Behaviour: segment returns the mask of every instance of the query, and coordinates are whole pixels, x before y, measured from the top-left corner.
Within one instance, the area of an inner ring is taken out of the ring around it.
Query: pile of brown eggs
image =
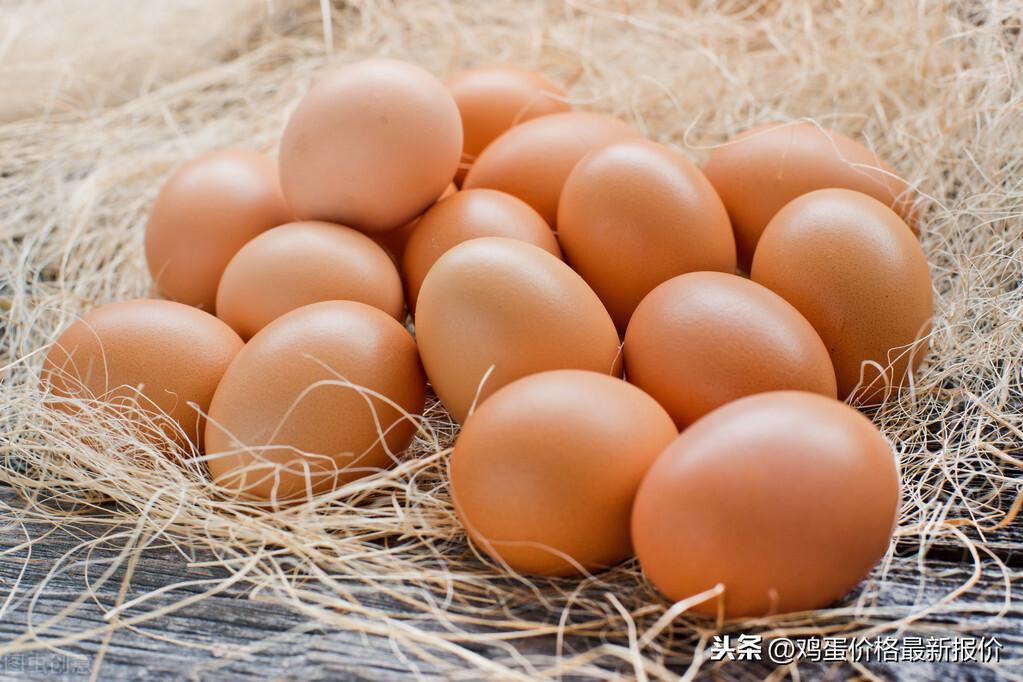
[[[510,67],[474,69],[442,83],[416,65],[373,59],[339,68],[319,81],[297,106],[281,138],[278,164],[249,151],[220,150],[187,162],[167,180],[151,209],[145,255],[161,298],[101,306],[67,329],[47,356],[42,376],[51,403],[78,410],[82,399],[97,399],[132,418],[171,454],[200,453],[223,494],[270,506],[295,504],[387,467],[410,445],[424,408],[427,382],[462,429],[450,457],[451,489],[457,512],[475,545],[516,573],[557,576],[596,571],[636,554],[647,577],[671,600],[691,599],[697,613],[752,616],[826,606],[858,583],[885,553],[898,514],[899,482],[892,448],[857,407],[878,403],[907,383],[925,348],[932,303],[928,265],[912,228],[912,191],[864,145],[807,122],[758,126],[715,150],[702,172],[674,148],[645,139],[625,122],[603,114],[573,111],[559,89],[537,74]],[[415,339],[406,327],[406,308],[414,317]]]

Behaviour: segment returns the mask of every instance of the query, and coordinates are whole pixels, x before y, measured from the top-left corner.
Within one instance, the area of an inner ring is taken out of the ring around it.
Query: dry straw
[[[659,678],[710,670],[706,647],[717,626],[685,615],[686,604],[666,605],[644,584],[634,561],[581,581],[534,581],[508,576],[465,545],[445,484],[448,449],[455,430],[437,405],[431,406],[413,448],[398,467],[305,505],[272,515],[217,496],[195,457],[175,465],[98,410],[73,418],[44,409],[36,386],[43,353],[62,327],[95,305],[148,293],[141,245],[146,209],[170,167],[199,152],[227,144],[272,151],[288,112],[320,68],[378,53],[413,60],[442,75],[471,64],[506,61],[540,69],[565,86],[578,107],[620,114],[653,138],[678,146],[698,162],[727,137],[761,120],[806,118],[860,138],[886,158],[920,191],[923,242],[933,274],[937,308],[930,351],[912,390],[888,402],[873,418],[895,446],[905,484],[897,544],[859,592],[837,608],[734,624],[731,630],[764,633],[889,633],[926,617],[981,613],[992,619],[1017,607],[1018,577],[986,548],[985,534],[1011,523],[1020,505],[1023,314],[1023,50],[1021,2],[751,2],[717,3],[593,2],[305,2],[273,0],[166,3],[59,1],[9,5],[0,54],[6,121],[0,128],[0,291],[4,311],[0,365],[0,478],[24,497],[15,508],[0,509],[3,532],[27,537],[4,558],[24,562],[42,519],[67,524],[89,509],[105,537],[83,541],[77,557],[106,542],[122,549],[116,560],[98,573],[128,577],[147,546],[172,543],[222,570],[201,583],[199,595],[168,603],[174,592],[123,599],[93,631],[61,631],[60,620],[91,599],[87,593],[55,616],[37,616],[23,636],[0,644],[0,654],[71,643],[76,637],[108,642],[110,629],[134,628],[205,595],[238,590],[287,603],[317,625],[387,636],[404,660],[474,677],[541,678],[570,674]],[[925,585],[936,570],[924,552],[935,543],[965,547],[972,575],[958,586],[894,602],[883,595],[894,575]],[[17,583],[0,592],[0,618],[15,600],[38,599],[46,587]],[[1002,588],[981,598],[973,588],[983,579]]]

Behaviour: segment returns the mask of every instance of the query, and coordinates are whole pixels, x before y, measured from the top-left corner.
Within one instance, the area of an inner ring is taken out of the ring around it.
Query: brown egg
[[[282,136],[280,151],[280,176],[284,195],[300,219],[321,220],[347,225],[368,233],[384,232],[409,222],[436,200],[455,176],[462,150],[462,130],[458,109],[450,93],[440,81],[418,66],[394,60],[373,59],[346,65],[328,74],[308,92],[295,110]]]
[[[65,330],[47,354],[41,374],[42,386],[55,396],[85,401],[101,401],[121,416],[137,422],[140,435],[159,444],[169,439],[178,447],[202,451],[205,414],[222,375],[243,344],[237,334],[216,317],[190,306],[170,301],[140,299],[108,304],[93,310]],[[70,410],[80,409],[81,404],[53,401],[53,405]]]
[[[199,307],[213,314],[218,284],[225,266],[242,246],[263,231],[292,220],[292,216],[281,194],[275,164],[262,155],[242,149],[225,149],[205,154],[179,167],[163,185],[152,207],[146,230],[145,245],[147,264],[161,295],[168,299]]]
[[[620,373],[618,338],[613,323],[594,292],[565,263],[537,246],[509,238],[485,237],[459,244],[440,257],[422,283],[415,316],[416,332],[423,363],[434,390],[455,419],[463,422],[472,406],[515,379],[551,369],[584,369],[609,374]]]
[[[518,239],[535,245],[560,258],[561,252],[557,241],[546,222],[526,203],[510,195],[495,190],[483,189],[464,190],[434,205],[421,219],[408,241],[402,268],[407,289],[409,306],[413,311],[423,279],[439,257],[455,245],[475,238],[492,236]]]
[[[748,268],[761,233],[776,213],[791,200],[810,191],[826,188],[846,188],[870,195],[898,211],[901,216],[912,224],[914,193],[889,165],[860,143],[841,134],[806,122],[789,124],[771,123],[751,129],[714,151],[705,165],[704,172],[724,202],[735,230],[740,266]]]
[[[931,282],[925,255],[911,231],[893,211],[867,195],[844,189],[827,189],[806,194],[789,203],[773,218],[760,241],[751,270],[752,279],[776,292],[794,306],[812,324],[828,348],[836,373],[839,397],[862,405],[883,400],[890,387],[904,386],[926,352],[933,306]]]
[[[899,480],[891,447],[867,418],[844,404],[815,394],[785,391],[758,394],[727,404],[686,429],[657,459],[640,485],[632,515],[632,535],[635,551],[646,576],[671,601],[686,599],[723,585],[723,603],[714,596],[693,607],[693,611],[714,617],[722,605],[725,618],[753,617],[825,607],[854,587],[881,558],[888,547],[899,507]]]
[[[448,79],[446,83],[454,98],[460,111],[464,135],[462,162],[455,180],[460,185],[466,172],[481,151],[496,138],[512,126],[537,117],[571,110],[571,105],[564,101],[564,93],[538,73],[511,66],[488,66],[463,71]]]
[[[558,202],[565,180],[578,161],[589,152],[618,140],[639,135],[636,131],[621,120],[606,115],[589,112],[567,112],[544,116],[513,127],[493,141],[479,156],[466,177],[462,188],[492,188],[514,195],[532,206],[552,228],[556,228]]]
[[[416,429],[413,416],[423,409],[425,384],[414,341],[400,323],[374,307],[351,301],[326,301],[299,308],[270,323],[248,343],[228,369],[211,403],[206,434],[209,471],[217,483],[245,497],[276,502],[305,499],[389,466],[408,445]]]
[[[493,558],[519,573],[542,575],[567,575],[601,569],[622,561],[631,554],[630,515],[636,489],[650,465],[677,433],[669,416],[651,397],[617,378],[577,369],[543,372],[516,381],[499,390],[471,416],[458,436],[451,459],[451,487],[456,510],[474,543]]]
[[[589,154],[577,164],[564,184],[558,210],[558,238],[569,264],[584,278],[602,300],[620,330],[624,330],[636,306],[656,285],[682,273],[707,270],[734,273],[736,265],[735,243],[727,213],[714,190],[702,173],[677,151],[648,140],[632,139],[611,144]]]
[[[373,235],[373,239],[388,252],[396,266],[400,268],[408,240],[422,216],[418,216],[400,227],[390,231]],[[450,183],[438,200],[442,200],[458,191],[454,183]]]
[[[217,302],[218,315],[245,339],[250,338],[271,321],[292,310],[311,303],[329,300],[353,300],[377,307],[398,320],[404,320],[404,302],[400,276],[388,254],[368,236],[343,226],[320,222],[300,222],[277,227],[261,235],[242,248],[226,268],[218,291]]]
[[[815,392],[833,399],[837,396],[835,374],[827,349],[809,322],[784,299],[762,286],[736,275],[712,272],[698,272],[678,276],[656,287],[639,305],[629,325],[623,346],[627,379],[651,395],[667,410],[681,429],[720,406],[755,393],[789,389]]]

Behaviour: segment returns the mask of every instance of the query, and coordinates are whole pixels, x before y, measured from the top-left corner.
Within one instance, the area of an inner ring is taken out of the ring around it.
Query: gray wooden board
[[[138,631],[118,629],[109,640],[100,669],[99,679],[201,679],[205,680],[282,679],[405,679],[416,676],[445,677],[466,668],[462,662],[445,655],[434,661],[414,659],[401,655],[387,638],[329,628],[311,627],[309,619],[272,601],[251,598],[231,591],[207,598],[140,625]],[[901,635],[949,636],[967,624],[971,636],[996,636],[1003,646],[999,670],[979,665],[924,664],[870,664],[865,666],[880,677],[913,680],[952,679],[995,679],[1006,674],[1023,679],[1023,615],[1016,610],[997,618],[1006,585],[989,559],[981,581],[963,597],[968,608],[957,614],[930,616]],[[32,560],[26,565],[22,551],[0,559],[0,603],[18,580],[18,590],[0,622],[0,642],[9,641],[25,632],[31,605],[31,622],[38,625],[82,595],[87,579],[82,565],[73,565],[53,577],[34,605],[27,599],[57,561],[80,542],[87,525],[72,529],[60,529],[32,548]],[[31,651],[0,658],[0,680],[78,680],[89,675],[103,639],[99,635],[62,647],[61,652]],[[955,560],[930,558],[925,584],[914,570],[891,574],[882,594],[881,604],[902,605],[935,601],[969,578],[971,567]],[[126,597],[131,598],[184,580],[217,577],[212,569],[189,566],[186,558],[173,548],[149,548],[136,565]],[[103,608],[86,601],[43,638],[80,632],[103,625]],[[712,669],[722,679],[761,678],[773,669],[757,663],[729,662]],[[845,679],[856,673],[852,668],[805,664],[799,668],[803,678]],[[555,640],[536,638],[518,644],[523,656],[551,654]],[[203,588],[184,586],[147,604],[147,609],[175,602]],[[94,591],[107,607],[114,603],[121,583],[116,577]],[[22,544],[24,536],[14,528],[0,530],[0,552]],[[226,656],[216,645],[256,646],[245,656]],[[19,499],[9,488],[0,486],[0,500],[15,506]],[[365,594],[365,602],[394,609],[398,607],[377,595]],[[89,569],[89,579],[94,581],[106,566],[100,562]],[[505,653],[480,646],[476,651],[495,658]],[[1023,590],[1013,585],[1012,599],[1023,600]],[[608,660],[609,672],[626,670],[620,665]],[[112,555],[99,550],[93,559]],[[190,643],[187,647],[161,638]],[[1020,569],[1011,565],[1007,569],[1018,574]]]

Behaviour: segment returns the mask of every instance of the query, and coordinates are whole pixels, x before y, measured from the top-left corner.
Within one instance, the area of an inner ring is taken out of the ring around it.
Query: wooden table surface
[[[100,634],[64,644],[54,651],[44,649],[0,656],[0,680],[83,680],[95,671],[102,680],[170,679],[234,680],[253,679],[305,679],[309,680],[439,678],[459,673],[473,677],[460,661],[441,657],[440,662],[402,660],[386,638],[310,627],[306,618],[274,602],[228,591],[193,603],[133,628],[118,628],[106,643]],[[103,614],[118,598],[122,585],[119,573],[94,590],[95,596],[74,607],[51,628],[46,622],[73,604],[105,569],[104,556],[115,556],[116,550],[94,552],[87,572],[80,556],[64,556],[90,532],[89,526],[56,529],[26,555],[24,529],[0,518],[0,645],[24,634],[30,622],[42,642],[70,636],[104,625]],[[1023,573],[1023,541],[1018,526],[986,538],[993,555],[980,559],[980,579],[957,600],[954,612],[939,610],[902,633],[931,637],[951,636],[968,628],[970,637],[995,636],[1002,646],[1000,666],[911,663],[866,665],[864,669],[883,679],[997,679],[1007,676],[1023,679],[1023,616],[1015,605],[1003,616],[1007,576]],[[918,570],[890,574],[880,602],[897,606],[936,603],[979,571],[972,557],[959,548],[935,544],[926,557],[926,581]],[[176,603],[204,588],[180,583],[217,576],[211,569],[193,567],[181,553],[170,548],[146,550],[135,567],[123,600],[171,585],[180,585],[147,605],[147,610]],[[773,668],[750,662],[730,662],[716,669],[723,679],[764,678]],[[804,663],[799,669],[803,679],[849,679],[864,670]],[[553,640],[531,640],[523,645],[531,653],[553,652]],[[10,488],[0,487],[0,503],[16,509],[20,500]],[[59,560],[63,566],[41,591],[35,590]],[[1023,600],[1019,579],[1010,589],[1014,603]],[[29,529],[34,535],[49,530],[38,524]],[[913,553],[917,548],[900,546],[900,552]]]

